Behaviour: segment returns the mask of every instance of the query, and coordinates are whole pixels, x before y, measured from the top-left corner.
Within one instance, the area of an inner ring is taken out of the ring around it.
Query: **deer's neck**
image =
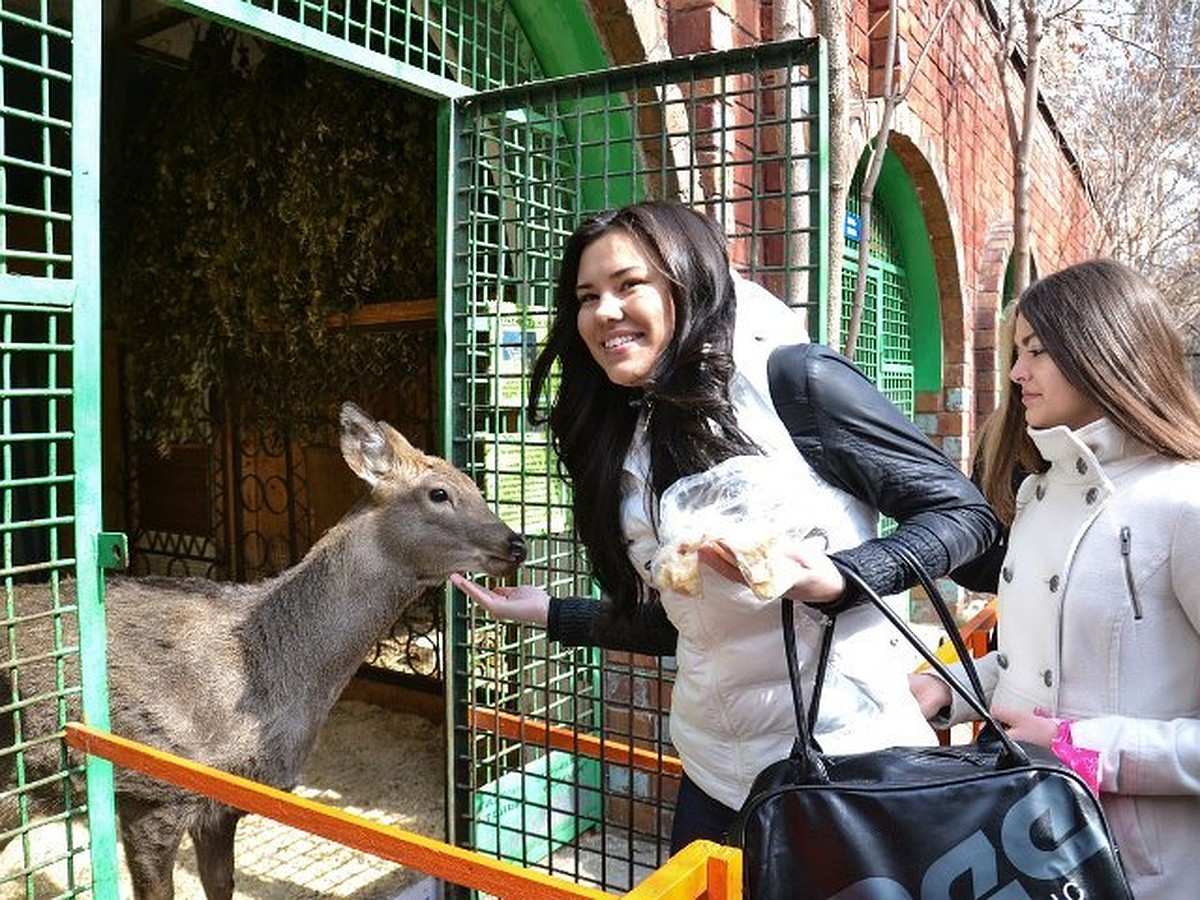
[[[327,534],[300,563],[263,585],[264,593],[247,618],[243,634],[251,683],[276,721],[287,722],[287,733],[299,735],[302,742],[314,737],[336,699],[373,646],[398,617],[406,604],[418,596],[423,586],[416,578],[382,562],[380,553],[342,527]]]

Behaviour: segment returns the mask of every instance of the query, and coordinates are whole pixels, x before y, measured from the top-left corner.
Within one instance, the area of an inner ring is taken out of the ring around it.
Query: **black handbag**
[[[892,609],[853,573],[845,572],[986,723],[972,745],[933,747],[901,747],[851,755],[824,755],[812,733],[834,625],[826,629],[809,714],[805,714],[796,656],[793,603],[783,602],[783,628],[799,736],[789,756],[761,771],[730,832],[730,843],[742,848],[745,897],[827,900],[1016,900],[1020,898],[1115,900],[1132,897],[1100,804],[1083,780],[1046,749],[1013,741],[988,712],[976,670],[938,589],[913,557],[903,554],[925,588],[956,648],[971,686],[965,687]]]

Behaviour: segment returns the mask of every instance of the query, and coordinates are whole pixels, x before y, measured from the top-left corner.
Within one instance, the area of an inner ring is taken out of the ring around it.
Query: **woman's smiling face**
[[[585,248],[580,258],[576,287],[578,301],[577,328],[593,357],[613,383],[631,388],[644,384],[658,359],[675,335],[675,308],[668,280],[637,240],[626,231],[614,229],[599,237]]]

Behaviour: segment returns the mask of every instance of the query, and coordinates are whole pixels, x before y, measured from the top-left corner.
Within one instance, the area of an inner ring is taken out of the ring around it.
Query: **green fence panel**
[[[101,603],[99,226],[100,68],[100,4],[54,4],[41,0],[0,11],[0,108],[3,166],[0,176],[0,577],[5,661],[0,679],[0,767],[5,775],[3,840],[10,845],[3,887],[29,896],[90,894],[102,898],[116,898],[116,863],[111,766],[68,753],[62,734],[66,721],[83,717],[103,728],[107,723],[104,628]]]
[[[451,157],[445,174],[448,245],[444,262],[447,455],[473,474],[508,522],[527,536],[531,553],[520,577],[560,595],[592,595],[586,558],[572,535],[569,492],[558,474],[548,435],[524,416],[529,374],[552,320],[558,256],[566,237],[589,212],[643,198],[674,198],[693,204],[725,225],[734,266],[808,314],[810,327],[818,327],[825,281],[826,123],[822,46],[810,39],[619,68],[481,93],[453,101],[444,126]],[[451,606],[448,692],[452,699],[452,840],[611,890],[625,890],[665,860],[674,776],[564,752],[552,740],[499,735],[472,714],[499,711],[515,723],[548,724],[568,739],[633,744],[652,755],[672,755],[665,714],[674,661],[557,647],[538,629],[494,622],[456,596]]]
[[[416,3],[394,0],[350,4],[337,0],[173,0],[170,4],[249,31],[333,62],[400,83],[411,89],[436,97],[458,97],[480,90],[528,81],[541,76],[540,68],[520,26],[507,5],[499,0],[426,0]]]
[[[915,414],[915,383],[910,304],[904,261],[885,205],[877,195],[873,200],[866,291],[854,361],[911,420]],[[841,340],[844,344],[852,309],[859,270],[857,240],[847,240],[843,263],[843,297],[841,321]],[[859,213],[860,178],[855,178],[850,192],[848,212]]]

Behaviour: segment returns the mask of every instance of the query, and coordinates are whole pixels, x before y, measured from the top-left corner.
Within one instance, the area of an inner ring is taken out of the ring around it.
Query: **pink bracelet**
[[[1057,730],[1050,747],[1055,756],[1072,770],[1082,777],[1094,794],[1099,795],[1099,768],[1100,752],[1076,746],[1073,742],[1070,720],[1059,720]]]

